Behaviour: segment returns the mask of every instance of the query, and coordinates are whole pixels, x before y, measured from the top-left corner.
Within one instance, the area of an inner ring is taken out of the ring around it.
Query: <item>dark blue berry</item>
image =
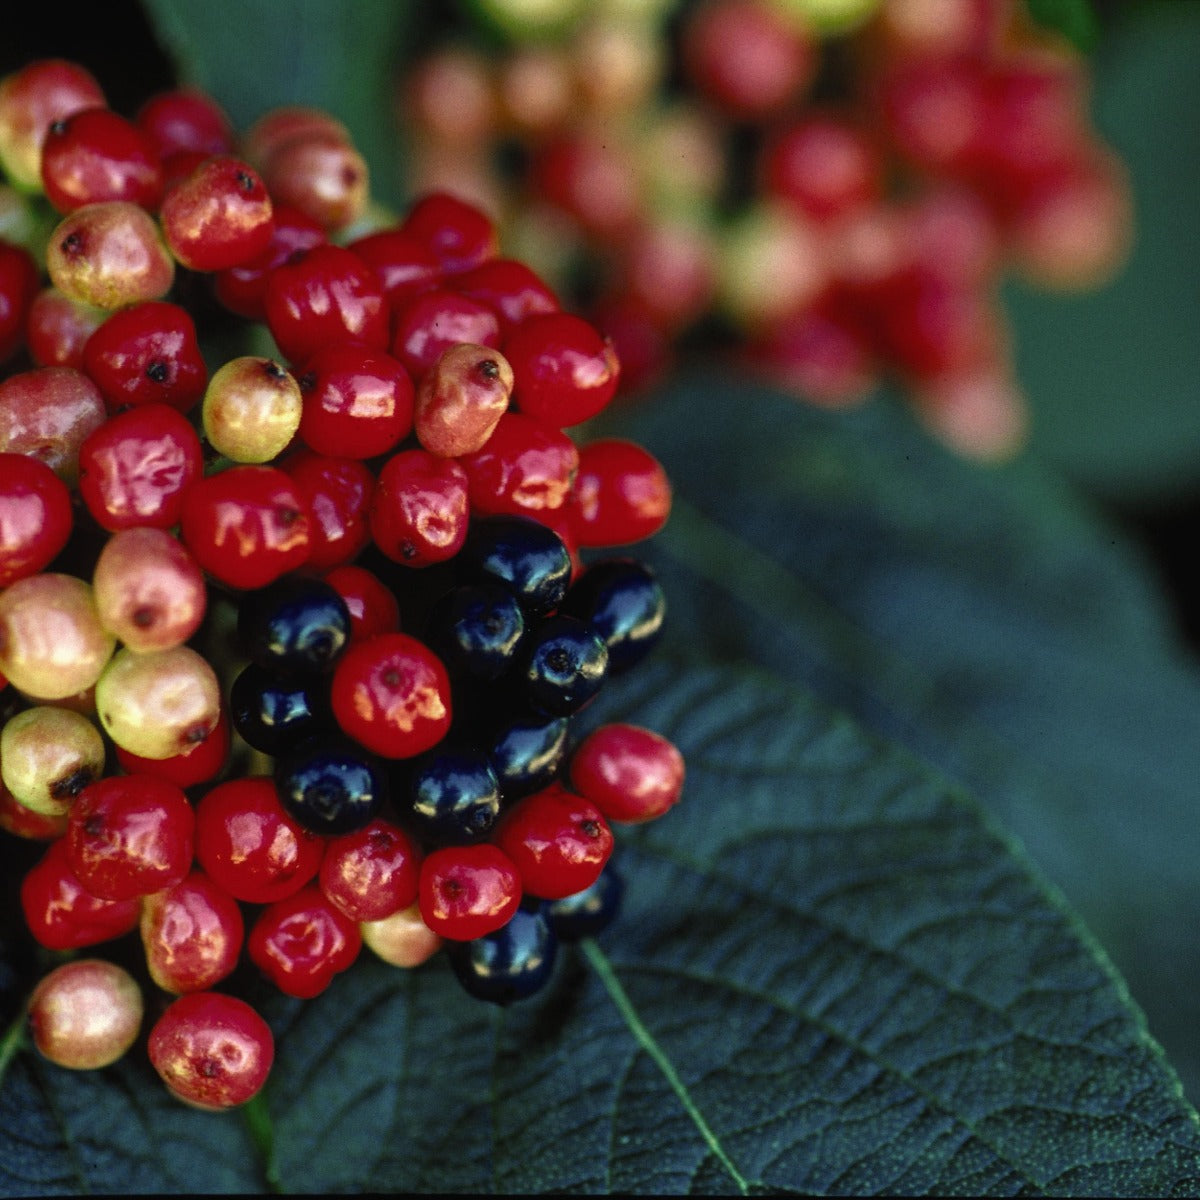
[[[530,631],[521,659],[520,682],[526,701],[536,710],[552,716],[568,716],[582,709],[599,691],[606,677],[608,653],[604,640],[588,623],[572,616],[556,615],[546,618]]]
[[[497,515],[473,518],[466,540],[455,561],[462,580],[469,583],[495,582],[506,585],[515,595],[527,615],[541,616],[555,609],[562,601],[569,585],[572,568],[568,549],[555,532],[533,519],[519,516]]]
[[[451,589],[434,607],[426,626],[424,641],[437,654],[451,675],[486,681],[498,679],[510,666],[525,631],[525,620],[519,603],[511,589],[499,584],[478,584]]]
[[[557,939],[540,907],[534,909],[520,908],[508,923],[492,933],[470,941],[445,943],[452,968],[459,982],[468,993],[476,998],[503,1005],[531,996],[545,986],[551,976],[557,951]]]
[[[594,883],[579,893],[549,902],[545,909],[550,926],[561,941],[567,942],[597,935],[607,927],[618,913],[624,890],[624,883],[610,861]]]
[[[555,780],[563,762],[567,746],[569,724],[567,718],[524,715],[508,719],[493,736],[489,758],[499,783],[502,799],[507,801],[541,790]]]
[[[615,673],[625,670],[639,662],[657,642],[662,629],[666,607],[663,589],[649,568],[634,559],[617,559],[598,562],[588,567],[570,588],[559,611],[583,619],[594,627],[605,641],[609,652],[609,671]]]
[[[281,676],[255,663],[251,663],[235,678],[230,691],[230,717],[235,730],[252,748],[273,756],[289,749],[293,750],[330,728],[333,720],[328,701],[328,684],[326,680],[311,676]]]
[[[381,768],[359,748],[335,742],[330,745],[315,746],[276,759],[274,779],[282,807],[304,828],[321,835],[338,835],[355,831],[367,825],[377,814],[385,799],[385,777]]]
[[[351,629],[350,618],[344,600],[332,586],[319,579],[288,577],[241,598],[238,616],[238,634],[247,654],[253,661],[277,671],[293,673],[319,673],[330,667],[348,643]]]
[[[439,845],[467,844],[486,839],[500,812],[499,784],[485,752],[469,747],[443,744],[403,765],[405,788],[400,805],[402,821],[421,839]]]

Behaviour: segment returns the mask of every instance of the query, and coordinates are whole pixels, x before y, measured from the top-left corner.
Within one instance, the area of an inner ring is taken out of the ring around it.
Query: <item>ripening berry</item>
[[[15,799],[33,811],[52,816],[65,815],[81,791],[104,773],[105,747],[99,732],[87,717],[71,710],[40,704],[16,714],[7,721],[0,736],[0,777]]]
[[[157,224],[145,210],[127,201],[109,201],[86,205],[66,217],[53,232],[46,253],[46,267],[53,285],[70,298],[110,310],[147,300],[159,299],[167,293],[174,280],[174,263],[161,238]]]
[[[380,920],[361,922],[360,928],[363,944],[385,962],[396,967],[409,968],[418,966],[433,956],[442,945],[442,938],[427,927],[422,919],[419,903],[415,902],[406,908]]]
[[[203,741],[217,725],[221,711],[221,689],[213,668],[194,650],[183,644],[170,649],[140,653],[124,648],[117,653],[96,683],[96,705],[102,726],[116,744],[139,756],[160,759],[172,757]]]
[[[415,431],[422,448],[439,457],[450,458],[480,450],[489,439],[508,407],[513,385],[513,371],[506,358],[495,349],[470,343],[460,343],[444,351],[432,368],[425,373],[417,390],[415,406]]]
[[[69,486],[77,481],[81,448],[85,440],[105,422],[105,408],[100,390],[82,371],[67,367],[43,367],[17,373],[0,382],[0,453],[24,454],[45,463]]]
[[[303,399],[299,384],[280,364],[270,359],[244,355],[225,363],[211,378],[203,399],[202,418],[205,435],[214,449],[235,462],[260,464],[272,461],[289,445],[301,425]]]
[[[62,964],[41,979],[32,992],[28,1004],[29,1027],[34,1046],[46,1059],[67,1069],[99,1069],[117,1061],[131,1048],[141,1027],[144,1006],[140,988],[131,975],[121,967],[101,959],[81,959]]]
[[[149,972],[155,983],[166,991],[178,994],[205,990],[212,987],[231,973],[235,967],[244,941],[244,921],[236,900],[200,871],[193,870],[184,879],[167,889],[145,897],[140,922],[140,932]]]
[[[291,139],[273,151],[266,160],[262,175],[275,202],[292,206],[318,222],[322,227],[331,232],[344,229],[364,214],[369,198],[369,174],[366,160],[349,142],[339,136],[315,134]]]
[[[39,700],[62,700],[84,691],[97,682],[115,647],[115,638],[101,626],[91,586],[78,578],[60,573],[43,573],[17,581],[0,594],[0,671],[21,691]]]

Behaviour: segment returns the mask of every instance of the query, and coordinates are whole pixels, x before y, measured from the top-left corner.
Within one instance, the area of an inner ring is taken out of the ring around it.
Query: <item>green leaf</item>
[[[645,552],[660,571],[671,605],[671,638],[729,658],[749,658],[817,692],[883,735],[901,742],[974,792],[1064,891],[1123,972],[1188,1088],[1200,1095],[1200,967],[1182,914],[1200,906],[1196,861],[1194,780],[1198,772],[1200,680],[1183,652],[1146,564],[1121,537],[1030,464],[987,472],[934,447],[897,406],[878,402],[854,414],[828,414],[712,377],[680,386],[628,418],[619,431],[642,440],[661,457],[677,487],[679,502],[667,528]]]
[[[1136,242],[1129,264],[1113,283],[1093,293],[1074,296],[1047,294],[1014,284],[1006,295],[1019,374],[1031,397],[1033,447],[1072,477],[1099,494],[1126,502],[1164,501],[1195,487],[1200,479],[1200,340],[1194,334],[1200,269],[1200,240],[1191,234],[1200,200],[1200,126],[1196,121],[1195,63],[1200,55],[1200,4],[1165,2],[1117,5],[1093,59],[1095,123],[1129,169],[1134,196]]]
[[[1090,51],[1094,49],[1098,39],[1099,31],[1095,13],[1090,0],[1027,0],[1028,11],[1038,23],[1049,29],[1059,33],[1083,51]]]
[[[372,170],[372,194],[385,204],[396,205],[402,195],[400,135],[395,118],[395,90],[398,66],[407,46],[419,7],[406,0],[287,0],[243,0],[234,8],[204,0],[141,0],[163,46],[175,63],[180,79],[206,89],[224,106],[240,131],[269,109],[291,104],[322,108],[345,122]]]
[[[19,1052],[0,1088],[2,1186],[10,1191],[273,1190],[288,1192],[683,1192],[1177,1194],[1200,1184],[1200,1125],[1105,958],[971,801],[913,759],[781,683],[747,668],[688,667],[662,656],[611,687],[590,719],[630,719],[663,731],[685,751],[689,775],[684,800],[660,822],[622,832],[619,863],[628,885],[621,917],[597,942],[566,950],[544,996],[502,1011],[466,997],[441,959],[405,973],[366,957],[314,1002],[259,997],[277,1035],[276,1065],[254,1120],[268,1158],[256,1160],[246,1122],[189,1110],[169,1100],[138,1054],[99,1074],[72,1075]]]

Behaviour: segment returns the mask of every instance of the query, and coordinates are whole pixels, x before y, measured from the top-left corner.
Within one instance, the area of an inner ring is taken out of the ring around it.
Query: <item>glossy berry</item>
[[[512,591],[500,584],[463,585],[450,590],[433,606],[422,638],[439,657],[452,677],[463,677],[475,680],[496,680],[514,664],[517,650],[525,632],[526,624],[520,605]]]
[[[411,567],[421,567],[455,558],[467,538],[470,512],[467,474],[457,460],[441,458],[419,448],[394,454],[380,471],[369,514],[371,534],[375,544],[389,559]]]
[[[73,525],[70,494],[66,486],[45,463],[26,455],[3,453],[0,457],[0,590],[19,579],[36,574],[47,566],[67,544]]]
[[[475,845],[448,847],[433,851],[423,862],[419,882],[419,900],[422,919],[430,930],[449,940],[468,941],[496,930],[508,922],[519,909],[521,894],[521,879],[516,867],[504,852],[489,842]]]
[[[654,456],[636,443],[620,439],[600,439],[581,447],[579,465],[571,499],[573,524],[581,547],[608,547],[628,544],[648,538],[663,527],[670,513],[671,489],[664,469]]]
[[[482,211],[446,192],[433,192],[419,199],[411,208],[401,227],[402,232],[429,247],[446,273],[465,271],[495,257],[498,249],[498,236],[494,224]]]
[[[154,146],[161,159],[183,151],[199,152],[207,156],[229,154],[235,145],[235,134],[229,117],[211,96],[196,88],[181,88],[156,93],[148,98],[137,111],[134,121]]]
[[[450,346],[423,376],[416,395],[414,424],[417,438],[424,449],[441,457],[454,457],[479,451],[489,440],[508,407],[513,384],[512,370],[504,356],[488,347],[466,342]]]
[[[466,942],[451,944],[448,951],[449,959],[457,979],[467,993],[475,998],[502,1005],[530,997],[542,989],[550,979],[556,958],[558,940],[542,909],[522,908],[500,929]]]
[[[319,676],[281,676],[258,664],[252,662],[235,677],[230,690],[230,714],[234,728],[251,747],[269,755],[277,755],[305,744],[330,727],[332,716],[328,702],[328,681]]]
[[[110,412],[126,407],[162,402],[187,413],[201,398],[207,382],[207,370],[198,345],[195,325],[188,311],[172,303],[153,301],[127,307],[111,315],[93,334],[84,348],[84,370],[100,388]]]
[[[587,321],[569,314],[554,313],[533,316],[523,322],[504,340],[503,349],[511,364],[514,374],[514,400],[520,411],[559,428],[578,424],[596,415],[604,409],[615,394],[619,379],[619,364],[611,344]]]
[[[80,449],[87,437],[105,422],[105,409],[101,392],[83,372],[67,367],[42,367],[10,375],[0,383],[0,453],[26,454],[46,464],[69,486],[74,486],[78,475]]]
[[[435,286],[441,277],[440,263],[431,249],[415,238],[396,229],[386,229],[350,242],[348,248],[373,270],[391,306],[395,307],[410,297]]]
[[[361,830],[377,815],[386,798],[386,783],[382,770],[359,748],[334,738],[294,750],[283,751],[275,762],[274,779],[279,800],[285,811],[302,827],[316,834],[335,836]]]
[[[490,834],[500,811],[500,797],[497,779],[484,752],[466,745],[442,745],[408,763],[404,788],[398,799],[398,807],[407,826],[422,840],[435,845],[467,844],[483,840]]]
[[[329,901],[354,922],[363,922],[384,920],[412,906],[417,898],[421,854],[409,835],[392,823],[376,818],[362,829],[330,839],[318,877],[320,889]]]
[[[20,888],[21,905],[26,925],[34,939],[42,946],[52,950],[73,950],[95,945],[121,936],[137,927],[141,902],[137,899],[107,900],[94,896],[79,880],[69,862],[66,837],[51,842],[42,857],[25,875]]]
[[[399,606],[394,592],[375,574],[366,568],[355,564],[347,564],[333,569],[325,575],[325,581],[337,590],[347,607],[351,623],[351,643],[357,643],[381,633],[399,632],[400,622]]]
[[[51,286],[41,290],[29,305],[24,334],[30,357],[38,366],[65,366],[81,369],[86,342],[108,315],[106,311],[71,299]],[[0,334],[0,360],[3,360],[3,338]]]
[[[331,667],[348,643],[350,634],[350,615],[337,590],[321,580],[301,577],[287,577],[243,597],[238,609],[238,634],[245,651],[252,660],[268,670],[279,673],[319,673]]]
[[[516,412],[506,412],[500,416],[490,437],[477,451],[463,455],[460,462],[468,477],[471,506],[474,513],[527,515],[539,518],[562,508],[567,502],[580,458],[575,443],[564,433],[541,419]]]
[[[236,900],[201,872],[193,870],[183,879],[171,887],[146,897],[143,902],[139,930],[149,972],[156,985],[168,992],[178,994],[203,991],[214,986],[233,972],[237,964],[244,940],[244,924],[241,910]]]
[[[364,945],[386,963],[403,968],[416,967],[429,960],[443,945],[442,938],[427,927],[421,917],[419,904],[415,902],[404,909],[380,920],[360,922],[360,929]]]
[[[66,836],[68,859],[77,878],[92,894],[108,900],[129,900],[174,886],[188,873],[192,859],[194,839],[194,813],[182,791],[166,781],[148,776],[133,775],[101,779],[85,787],[71,808]]]
[[[570,785],[594,804],[610,820],[631,823],[639,823],[660,817],[680,800],[685,776],[684,760],[678,749],[667,739],[651,730],[623,723],[614,723],[600,726],[587,736],[570,758]]]
[[[109,310],[163,297],[174,282],[175,264],[163,242],[157,223],[144,209],[127,201],[109,201],[85,205],[67,216],[53,231],[46,253],[46,268],[53,286],[69,298]]]
[[[317,875],[325,849],[324,839],[300,826],[282,808],[272,779],[263,777],[249,777],[220,784],[209,791],[196,806],[195,854],[200,867],[222,888],[237,899],[260,904],[269,903],[294,893]]]
[[[573,582],[559,612],[585,620],[604,640],[608,650],[608,668],[610,672],[625,671],[640,662],[659,640],[665,616],[665,595],[653,572],[646,565],[631,559],[617,559],[593,563]]]
[[[301,423],[303,400],[298,383],[280,364],[271,359],[254,356],[237,356],[216,371],[205,390],[201,413],[204,432],[209,444],[220,454],[238,463],[269,463],[284,451],[295,437]]]
[[[262,587],[307,562],[310,521],[294,484],[281,469],[269,466],[247,465],[233,467],[193,484],[181,520],[181,537],[203,568],[223,583],[242,590]]]
[[[567,717],[549,717],[530,715],[511,717],[501,722],[499,729],[492,733],[489,750],[489,759],[499,782],[502,798],[507,801],[544,789],[555,779],[565,758],[569,723]]]
[[[260,1091],[270,1071],[274,1057],[274,1043],[270,1028],[248,1003],[233,996],[211,992],[199,992],[179,997],[169,1006],[150,1031],[148,1046],[150,1061],[171,1092],[191,1105],[218,1112],[245,1103]]]
[[[273,199],[302,211],[331,233],[351,225],[363,215],[369,201],[369,171],[365,159],[344,137],[333,134],[314,133],[290,139],[273,150],[264,162],[263,177]]]
[[[50,125],[42,145],[41,177],[46,197],[57,211],[65,214],[91,203],[107,201],[128,201],[148,210],[156,210],[163,194],[163,176],[159,157],[151,141],[135,124],[104,106],[82,110]]]
[[[541,616],[555,609],[565,596],[571,575],[570,555],[562,540],[550,529],[531,518],[498,514],[474,520],[456,563],[463,581],[471,583],[498,583],[510,588],[528,616]]]
[[[486,305],[450,289],[440,288],[420,293],[400,304],[394,314],[391,352],[417,380],[432,368],[446,351],[462,342],[498,349],[501,341],[499,320],[494,311]]]
[[[526,319],[537,315],[560,311],[558,300],[547,284],[528,266],[514,259],[493,259],[454,277],[454,288],[462,294],[486,304],[498,313],[501,323],[501,330],[505,337]]]
[[[280,463],[295,485],[310,515],[310,550],[307,564],[310,569],[324,571],[350,563],[370,542],[369,511],[376,487],[376,476],[366,464],[356,459],[300,450]]]
[[[617,915],[624,892],[624,882],[614,868],[610,859],[595,882],[581,891],[547,903],[544,910],[551,929],[562,942],[572,942],[597,935],[610,925]]]
[[[269,247],[273,226],[273,207],[266,186],[252,166],[230,155],[205,158],[186,179],[171,188],[162,203],[160,218],[166,242],[175,259],[192,270],[210,272],[235,267],[252,261]]]
[[[52,816],[67,815],[82,789],[101,777],[105,764],[105,745],[94,724],[83,714],[66,709],[45,705],[36,705],[10,716],[0,731],[0,784],[19,802],[32,811]]]
[[[140,1029],[144,1008],[140,988],[132,976],[119,965],[99,959],[80,959],[57,966],[37,983],[28,1001],[29,1032],[34,1045],[41,1055],[58,1066],[80,1070],[100,1069],[117,1061],[131,1048]]]
[[[422,643],[408,634],[384,634],[349,647],[335,669],[330,696],[335,717],[342,730],[368,749],[386,758],[409,758],[429,749],[440,741],[450,727],[451,717],[449,680],[442,662]]]
[[[606,644],[598,632],[584,620],[559,613],[545,618],[531,629],[522,648],[514,678],[526,703],[537,712],[552,716],[568,716],[581,710],[597,695],[607,675],[608,655]]]
[[[27,250],[0,238],[0,364],[13,356],[26,336],[26,328],[31,310],[39,293],[40,273],[37,263]]]
[[[371,347],[340,342],[324,346],[306,361],[298,376],[304,404],[299,432],[304,443],[315,451],[357,459],[370,458],[390,452],[412,431],[414,394],[412,381],[404,366],[393,357]]]
[[[285,994],[306,999],[315,997],[327,988],[336,974],[347,969],[357,956],[362,944],[357,924],[329,901],[315,885],[309,885],[293,895],[271,904],[258,917],[246,938],[250,960]]]
[[[598,808],[586,799],[570,792],[560,784],[553,784],[544,790],[523,798],[505,812],[496,831],[495,842],[518,868],[525,893],[547,899],[556,899],[577,893],[595,882],[612,852],[613,838],[611,830]]]
[[[329,344],[352,341],[377,350],[386,350],[389,342],[389,314],[383,292],[372,270],[349,250],[334,245],[319,245],[272,269],[264,293],[264,308],[267,325],[282,353],[293,362],[304,361]]]
[[[162,759],[150,759],[132,753],[120,746],[116,747],[117,760],[125,772],[157,776],[166,780],[181,788],[187,789],[215,779],[228,763],[231,745],[230,722],[228,716],[223,712],[214,729],[203,739],[177,754]]]

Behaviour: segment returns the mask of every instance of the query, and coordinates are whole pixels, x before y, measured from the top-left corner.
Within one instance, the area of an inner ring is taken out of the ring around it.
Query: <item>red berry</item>
[[[108,315],[107,311],[69,298],[53,287],[47,287],[36,296],[30,305],[25,331],[26,342],[31,359],[38,366],[63,366],[79,369],[83,368],[83,352],[87,341]]]
[[[377,634],[397,632],[400,627],[400,613],[395,594],[372,572],[361,566],[348,564],[336,567],[325,575],[325,581],[337,591],[346,604],[351,619],[351,643],[362,642]]]
[[[85,374],[70,367],[42,367],[12,375],[0,382],[0,453],[17,453],[31,456],[47,464],[67,485],[73,485],[78,475],[80,448],[89,434],[103,424],[105,416],[104,402],[99,390]]]
[[[979,64],[970,60],[940,58],[900,60],[883,80],[880,91],[883,121],[895,150],[911,163],[939,174],[969,172],[977,159],[988,120],[984,76]]]
[[[419,897],[421,917],[428,929],[441,937],[464,941],[475,939],[502,927],[511,919],[521,903],[521,880],[517,868],[504,852],[491,843],[437,849],[425,859],[420,872]]]
[[[306,999],[315,997],[327,988],[336,974],[348,968],[357,956],[362,944],[357,923],[332,904],[316,886],[312,885],[270,905],[260,914],[249,932],[247,947],[250,959],[285,994]]]
[[[31,994],[27,1006],[30,1037],[38,1051],[51,1062],[72,1070],[95,1070],[115,1063],[131,1048],[139,1032],[144,1010],[140,986],[125,969],[102,959],[82,959],[62,964],[41,979]]]
[[[316,570],[325,570],[353,560],[371,539],[368,515],[376,484],[375,477],[365,463],[352,458],[334,457],[303,450],[290,456],[280,465],[293,481],[311,518],[308,566]]]
[[[627,724],[615,723],[601,726],[588,735],[575,751],[570,764],[570,784],[611,821],[638,823],[658,818],[676,804],[682,792],[685,770],[683,757],[672,742],[651,730]]]
[[[523,263],[512,259],[493,259],[454,277],[455,290],[468,297],[486,304],[499,315],[504,337],[528,317],[559,311],[560,305],[552,290],[533,270]]]
[[[209,992],[199,992],[179,997],[169,1006],[150,1031],[148,1046],[150,1061],[171,1092],[191,1105],[217,1112],[245,1103],[260,1091],[270,1071],[274,1056],[274,1041],[269,1027],[248,1003],[230,995]]]
[[[38,863],[26,873],[21,886],[21,904],[27,927],[38,944],[53,950],[72,950],[94,945],[116,938],[136,928],[140,911],[139,899],[107,900],[94,896],[78,879],[69,862],[66,837],[51,843]]]
[[[609,547],[633,543],[652,536],[665,524],[670,512],[671,490],[665,470],[653,455],[636,443],[619,439],[601,439],[581,447],[579,465],[571,498],[573,522],[579,545],[586,547]]]
[[[265,250],[249,262],[217,272],[214,278],[214,287],[217,298],[226,308],[248,319],[261,322],[266,320],[264,299],[268,276],[274,268],[286,262],[295,254],[325,243],[328,238],[322,226],[297,209],[273,202],[273,227],[270,240]]]
[[[417,437],[423,448],[440,457],[455,457],[479,451],[491,436],[508,407],[513,384],[512,369],[503,355],[491,348],[470,343],[460,343],[447,349],[423,376],[416,396],[414,424]]]
[[[83,110],[50,125],[42,147],[41,176],[47,200],[61,213],[69,213],[87,204],[108,201],[127,201],[149,210],[157,209],[163,193],[163,177],[159,156],[152,142],[136,125],[107,108],[98,107]]]
[[[450,686],[445,667],[433,652],[417,639],[401,633],[390,633],[350,646],[336,665],[331,688],[331,701],[335,718],[343,731],[362,745],[385,758],[409,758],[433,747],[447,732],[451,723]]]
[[[32,255],[24,248],[0,239],[0,364],[12,357],[20,347],[25,336],[28,317],[40,290],[40,272]]]
[[[558,899],[581,891],[592,885],[599,876],[613,849],[613,835],[598,807],[586,799],[570,792],[560,784],[554,784],[544,790],[518,800],[501,818],[494,835],[495,843],[518,868],[524,893],[547,899]]]
[[[310,520],[297,488],[283,471],[276,467],[240,465],[200,480],[190,488],[180,527],[181,537],[202,567],[221,582],[238,589],[261,588],[308,561]]]
[[[209,156],[230,154],[234,148],[235,134],[229,118],[213,98],[204,92],[193,88],[182,88],[157,93],[148,98],[136,113],[135,122],[154,146],[159,156],[165,158],[183,152],[193,152]]]
[[[186,413],[203,397],[208,378],[207,369],[199,348],[194,321],[186,309],[172,303],[152,301],[130,306],[110,315],[90,337],[84,349],[83,369],[102,391],[110,412],[129,406],[164,403]]]
[[[412,380],[402,364],[389,355],[361,344],[329,344],[317,351],[297,374],[304,399],[299,435],[306,445],[322,453],[363,460],[390,452],[411,432],[413,425],[414,390]]]
[[[332,245],[319,245],[274,268],[268,277],[263,301],[267,325],[282,353],[294,362],[306,360],[327,344],[354,341],[376,350],[385,350],[389,342],[389,312],[381,287],[373,271],[348,249]]]
[[[423,450],[407,450],[393,456],[382,468],[369,514],[371,535],[379,549],[390,558],[407,566],[420,567],[451,559],[462,546],[467,534],[470,513],[467,472],[456,460],[440,458]]]
[[[494,311],[487,305],[451,290],[435,289],[423,292],[401,303],[395,311],[394,334],[391,345],[391,353],[402,362],[414,378],[418,379],[435,365],[443,353],[462,342],[498,348],[501,342],[499,319]]]
[[[331,232],[343,229],[363,215],[369,198],[369,173],[365,158],[341,135],[313,134],[294,138],[274,149],[263,163],[263,177],[273,198],[303,212]]]
[[[192,860],[195,821],[192,808],[181,789],[158,777],[139,775],[100,778],[83,789],[71,808],[66,835],[68,858],[79,881],[93,894],[109,900],[129,900],[171,887],[185,877]]]
[[[79,452],[79,492],[96,522],[109,531],[145,526],[167,529],[180,522],[184,494],[202,475],[203,457],[199,438],[191,424],[177,410],[162,404],[150,404],[115,415],[88,436]]]
[[[319,873],[319,886],[326,898],[351,920],[356,922],[381,920],[410,906],[417,898],[421,854],[404,830],[378,818],[359,831],[331,839]]]
[[[69,490],[48,466],[36,459],[22,454],[0,453],[0,590],[18,579],[38,573],[46,567],[66,545],[72,529],[73,517]]]
[[[469,480],[471,509],[476,513],[536,516],[562,508],[566,504],[579,462],[579,451],[568,436],[540,419],[519,413],[509,412],[501,416],[491,437],[480,450],[462,457],[460,463]]]
[[[282,809],[273,780],[265,777],[250,777],[223,783],[209,791],[196,806],[195,856],[201,867],[221,888],[239,900],[261,904],[270,903],[295,893],[317,875],[325,849],[325,840],[301,827]]]
[[[203,873],[193,870],[176,885],[144,898],[140,922],[140,934],[150,975],[159,988],[175,994],[204,991],[227,977],[236,967],[244,939],[244,924],[238,902]]]
[[[368,235],[349,243],[348,248],[373,270],[392,308],[413,296],[436,286],[442,274],[441,264],[431,248],[411,235],[393,228]]]
[[[420,199],[410,210],[401,227],[401,231],[427,246],[437,258],[445,272],[450,273],[467,270],[496,256],[498,249],[498,236],[494,224],[484,212],[447,192],[434,192]]]
[[[630,150],[608,138],[584,133],[573,133],[554,138],[539,149],[531,167],[530,178],[535,195],[566,214],[588,234],[611,243],[619,243],[636,221],[643,206],[637,162]]]
[[[616,391],[620,367],[613,346],[589,322],[569,314],[556,313],[534,316],[523,322],[504,342],[503,349],[514,372],[514,401],[522,413],[536,417],[560,428],[580,423],[598,414],[609,402]]]
[[[262,179],[248,164],[231,156],[217,156],[203,160],[186,179],[172,187],[163,201],[160,218],[167,245],[176,259],[191,270],[210,272],[249,264],[268,249],[273,231],[273,210],[271,198]]]

